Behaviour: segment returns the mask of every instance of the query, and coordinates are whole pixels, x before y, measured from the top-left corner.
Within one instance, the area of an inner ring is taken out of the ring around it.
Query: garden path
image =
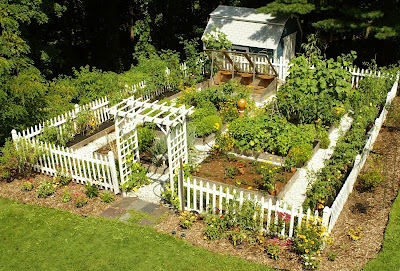
[[[306,193],[308,185],[314,183],[316,179],[316,173],[324,167],[324,162],[329,159],[333,153],[335,147],[337,142],[338,138],[349,129],[353,120],[351,117],[346,114],[341,120],[339,126],[334,128],[329,134],[329,138],[331,142],[327,149],[319,149],[304,167],[299,169],[299,176],[295,183],[291,187],[283,199],[283,202],[287,203],[288,206],[294,206],[299,209],[302,205],[306,197]]]

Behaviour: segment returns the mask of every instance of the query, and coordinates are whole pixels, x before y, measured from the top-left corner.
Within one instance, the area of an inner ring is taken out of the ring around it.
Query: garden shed
[[[281,57],[288,61],[295,56],[296,49],[298,49],[301,43],[302,32],[298,18],[294,16],[282,15],[274,16],[270,14],[259,13],[254,9],[250,8],[226,6],[220,5],[210,14],[210,18],[202,38],[204,41],[204,34],[211,32],[215,28],[227,35],[227,39],[233,44],[233,50],[244,52],[250,52],[257,53],[262,51],[267,53],[270,58],[278,59]]]

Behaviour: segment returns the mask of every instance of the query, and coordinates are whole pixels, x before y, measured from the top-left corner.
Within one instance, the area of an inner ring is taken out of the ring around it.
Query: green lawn
[[[400,251],[399,247],[400,243],[400,204],[399,193],[392,207],[389,218],[389,222],[385,232],[384,243],[383,241],[382,251],[378,255],[376,259],[371,260],[368,264],[364,266],[363,270],[369,270],[373,271],[378,270],[382,271],[385,270],[400,270]]]
[[[30,205],[0,198],[0,270],[275,270],[268,267],[251,263],[231,256],[214,254],[167,235],[155,232],[152,228],[139,226],[132,224],[127,224],[114,220],[73,215],[68,212]]]

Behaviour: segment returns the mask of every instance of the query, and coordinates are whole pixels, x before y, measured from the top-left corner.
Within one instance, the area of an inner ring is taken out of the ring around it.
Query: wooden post
[[[181,195],[178,195],[180,201],[181,207],[181,211],[183,212],[185,208],[184,193],[183,180],[184,176],[183,171],[183,167],[182,158],[179,159],[180,167],[179,172],[178,193]],[[189,191],[189,186],[187,188]]]
[[[120,193],[118,179],[116,168],[114,155],[112,151],[109,151],[108,154],[108,159],[110,167],[112,183],[113,185],[114,193],[116,194]]]

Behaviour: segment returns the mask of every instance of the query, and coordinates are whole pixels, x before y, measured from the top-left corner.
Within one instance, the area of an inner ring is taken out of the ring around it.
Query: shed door
[[[296,36],[297,31],[283,38],[284,42],[284,52],[283,57],[284,55],[284,60],[288,62],[289,61],[294,57],[295,57]]]

